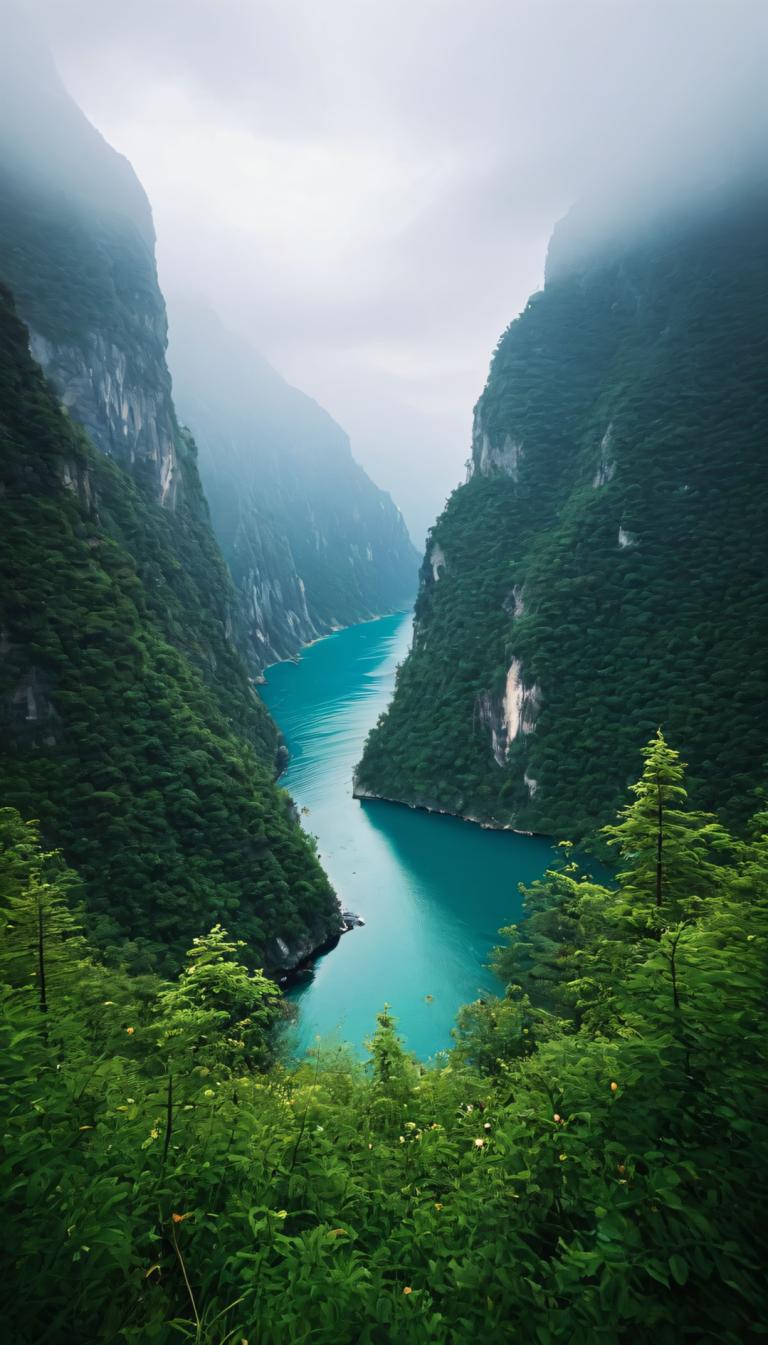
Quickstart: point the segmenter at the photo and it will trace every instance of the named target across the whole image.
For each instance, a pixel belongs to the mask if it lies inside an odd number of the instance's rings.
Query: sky
[[[349,432],[356,457],[401,506],[417,546],[463,473],[469,451],[473,405],[482,391],[495,341],[542,282],[547,241],[554,223],[577,199],[594,194],[660,195],[723,171],[764,143],[768,122],[768,0],[129,0],[19,0],[46,36],[70,93],[108,140],[130,159],[153,203],[160,277],[173,314],[173,295],[200,296],[228,326],[246,336],[290,381],[317,399]]]

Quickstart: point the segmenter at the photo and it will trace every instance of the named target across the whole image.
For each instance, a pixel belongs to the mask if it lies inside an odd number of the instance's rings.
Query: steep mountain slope
[[[576,211],[554,232],[545,285],[501,338],[476,412],[470,480],[454,494],[433,531],[422,571],[414,647],[400,675],[393,705],[369,739],[358,774],[358,789],[525,829],[582,835],[611,814],[636,766],[638,749],[660,723],[689,760],[696,800],[740,820],[751,810],[768,748],[766,642],[768,635],[768,498],[764,485],[768,421],[768,196],[763,188],[741,189],[683,213],[642,223],[590,246],[590,222]]]
[[[192,934],[220,919],[248,941],[251,956],[279,964],[285,957],[275,941],[279,935],[295,953],[310,950],[339,927],[338,906],[306,839],[295,822],[290,801],[239,730],[254,718],[253,694],[235,665],[228,715],[222,712],[214,691],[166,635],[123,539],[131,538],[131,549],[175,561],[161,522],[120,468],[98,453],[63,414],[27,350],[27,336],[3,292],[0,354],[0,430],[2,470],[0,705],[2,800],[41,820],[45,830],[79,864],[103,942],[131,939],[134,957],[162,962],[161,945],[178,957]]]
[[[178,428],[165,359],[166,319],[155,271],[150,206],[129,165],[101,139],[64,92],[46,57],[21,30],[0,56],[0,272],[29,328],[29,345],[51,382],[45,385],[5,294],[2,400],[0,404],[4,479],[0,499],[0,702],[3,801],[41,819],[47,840],[63,846],[86,880],[89,908],[100,914],[107,943],[116,930],[160,961],[168,944],[174,957],[201,928],[222,917],[250,944],[250,955],[274,966],[290,964],[339,930],[338,906],[283,793],[273,784],[278,731],[249,683],[233,587],[211,529],[190,436]],[[52,387],[72,419],[58,412]]]
[[[319,405],[283,380],[262,357],[222,326],[212,312],[178,301],[172,305],[169,357],[179,413],[192,429],[199,447],[199,466],[215,530],[234,579],[249,640],[249,652],[256,666],[294,655],[303,644],[328,631],[402,606],[414,596],[419,562],[401,516],[388,494],[378,489],[352,457],[347,436]]]

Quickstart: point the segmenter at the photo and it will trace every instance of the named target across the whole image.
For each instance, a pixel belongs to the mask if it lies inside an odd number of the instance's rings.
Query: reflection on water
[[[305,827],[317,837],[322,861],[344,905],[361,914],[367,924],[343,937],[336,950],[318,962],[313,979],[294,993],[300,1005],[298,1047],[304,1050],[317,1034],[349,1040],[358,1050],[375,1025],[375,1016],[385,1002],[391,1003],[409,1047],[424,1059],[450,1044],[450,1031],[459,1005],[494,987],[493,976],[483,967],[500,926],[515,920],[521,908],[517,885],[540,875],[552,857],[550,841],[486,830],[450,817],[411,810],[396,804],[352,799],[352,777],[366,734],[391,697],[396,666],[406,654],[411,634],[411,615],[399,614],[339,632],[307,649],[298,664],[283,663],[268,670],[264,697],[285,736],[292,760],[281,781],[297,801]]]

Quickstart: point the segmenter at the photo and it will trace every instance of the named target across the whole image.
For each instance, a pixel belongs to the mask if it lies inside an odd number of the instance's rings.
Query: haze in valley
[[[580,196],[599,190],[614,210],[694,188],[759,155],[765,142],[768,6],[761,0],[392,0],[40,0],[22,0],[21,9],[40,26],[72,95],[111,143],[130,158],[151,199],[158,237],[160,277],[173,315],[175,297],[200,298],[235,332],[241,332],[291,381],[318,400],[349,431],[356,456],[402,508],[417,545],[465,468],[473,412],[497,338],[542,280],[547,241],[554,221]]]

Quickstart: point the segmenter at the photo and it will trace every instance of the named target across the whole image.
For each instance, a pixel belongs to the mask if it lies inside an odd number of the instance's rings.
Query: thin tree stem
[[[194,1296],[187,1273],[183,1257],[179,1247],[176,1235],[175,1225],[171,1221],[171,1229],[174,1247],[182,1272],[192,1308],[196,1325],[196,1340],[200,1339],[202,1327]]]
[[[169,1150],[173,1127],[173,1083],[172,1074],[168,1074],[168,1082],[166,1106],[166,1123],[162,1159],[162,1166],[164,1166],[166,1161]]]
[[[37,906],[38,924],[37,955],[38,959],[39,992],[40,996],[39,1005],[41,1012],[48,1013],[46,978],[45,951],[45,939],[44,920],[42,902],[38,894]]]
[[[657,821],[657,847],[656,870],[656,904],[657,908],[662,906],[663,862],[663,801],[661,781],[657,779],[658,802]]]

